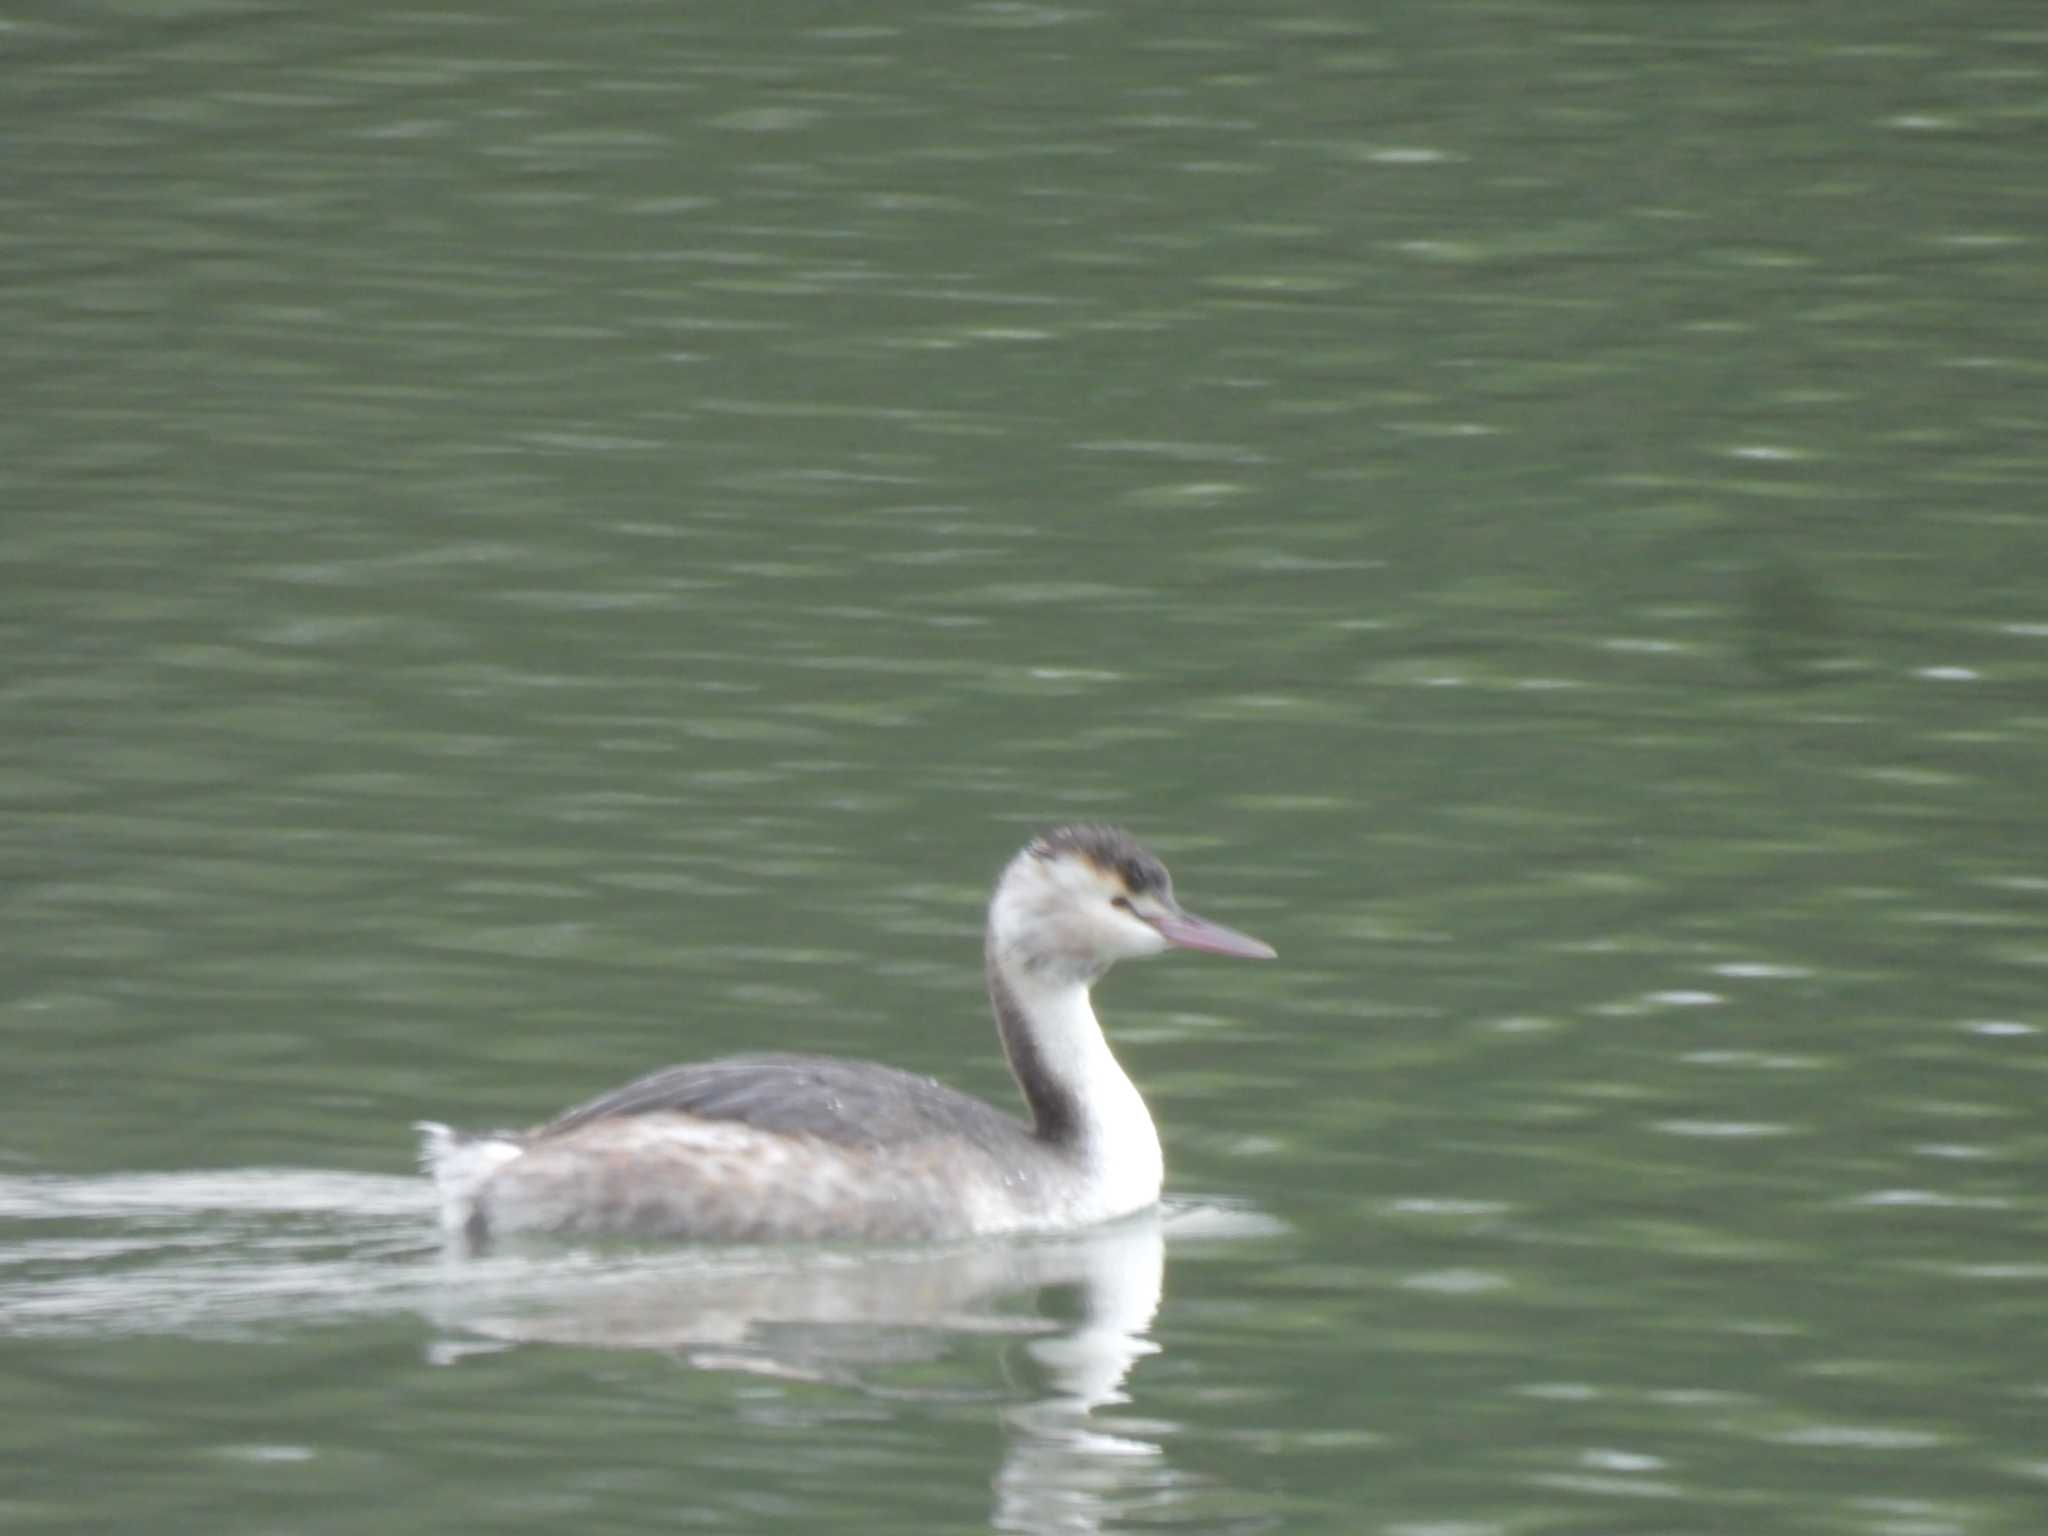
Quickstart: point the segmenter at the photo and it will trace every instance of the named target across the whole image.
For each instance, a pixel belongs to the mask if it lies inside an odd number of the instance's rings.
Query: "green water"
[[[0,463],[0,1524],[10,1531],[1329,1531],[1401,1536],[1760,1532],[1975,1536],[2048,1530],[2048,849],[2038,785],[2048,729],[2048,13],[2021,1],[1252,7],[293,7],[136,3],[17,11],[4,35]],[[444,1266],[408,1123],[522,1124],[663,1062],[760,1047],[869,1055],[1007,1099],[979,988],[980,901],[1029,828],[1071,816],[1125,821],[1170,862],[1189,905],[1276,944],[1276,966],[1179,959],[1117,973],[1098,1004],[1168,1143],[1168,1219],[1061,1243],[920,1256],[545,1253]]]

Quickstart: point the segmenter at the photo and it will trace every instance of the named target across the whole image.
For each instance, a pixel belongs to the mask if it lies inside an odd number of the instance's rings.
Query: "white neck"
[[[1085,1185],[1086,1219],[1103,1219],[1143,1208],[1157,1201],[1163,1178],[1163,1159],[1156,1129],[1143,1098],[1115,1058],[1093,1010],[1087,984],[1069,978],[1049,976],[993,950],[989,967],[990,992],[1006,1054],[1034,1117],[1034,1130],[1042,1141],[1078,1160]]]

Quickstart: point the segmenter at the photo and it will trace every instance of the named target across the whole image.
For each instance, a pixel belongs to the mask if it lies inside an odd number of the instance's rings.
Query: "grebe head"
[[[1074,824],[1055,829],[1035,839],[1011,861],[997,885],[990,909],[990,955],[1007,969],[1018,968],[1042,981],[1092,984],[1118,960],[1156,954],[1175,947],[1249,958],[1273,958],[1275,951],[1261,941],[1188,913],[1175,900],[1170,876],[1161,862],[1120,829]]]

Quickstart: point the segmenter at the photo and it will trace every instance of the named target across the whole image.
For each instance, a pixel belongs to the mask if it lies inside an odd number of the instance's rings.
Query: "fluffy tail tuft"
[[[493,1174],[524,1152],[519,1140],[502,1133],[467,1134],[437,1122],[421,1121],[414,1126],[421,1136],[420,1165],[433,1178],[441,1199],[440,1220],[446,1235],[474,1240],[487,1226],[481,1206],[481,1193]]]
[[[420,1121],[413,1124],[413,1129],[419,1133],[421,1140],[419,1163],[422,1172],[434,1175],[439,1165],[463,1138],[462,1134],[442,1122]]]

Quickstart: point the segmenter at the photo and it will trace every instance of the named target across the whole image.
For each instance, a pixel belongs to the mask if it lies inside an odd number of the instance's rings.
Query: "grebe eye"
[[[1122,894],[1112,898],[1110,904],[1114,907],[1121,909],[1135,916],[1135,909],[1130,899]]]

